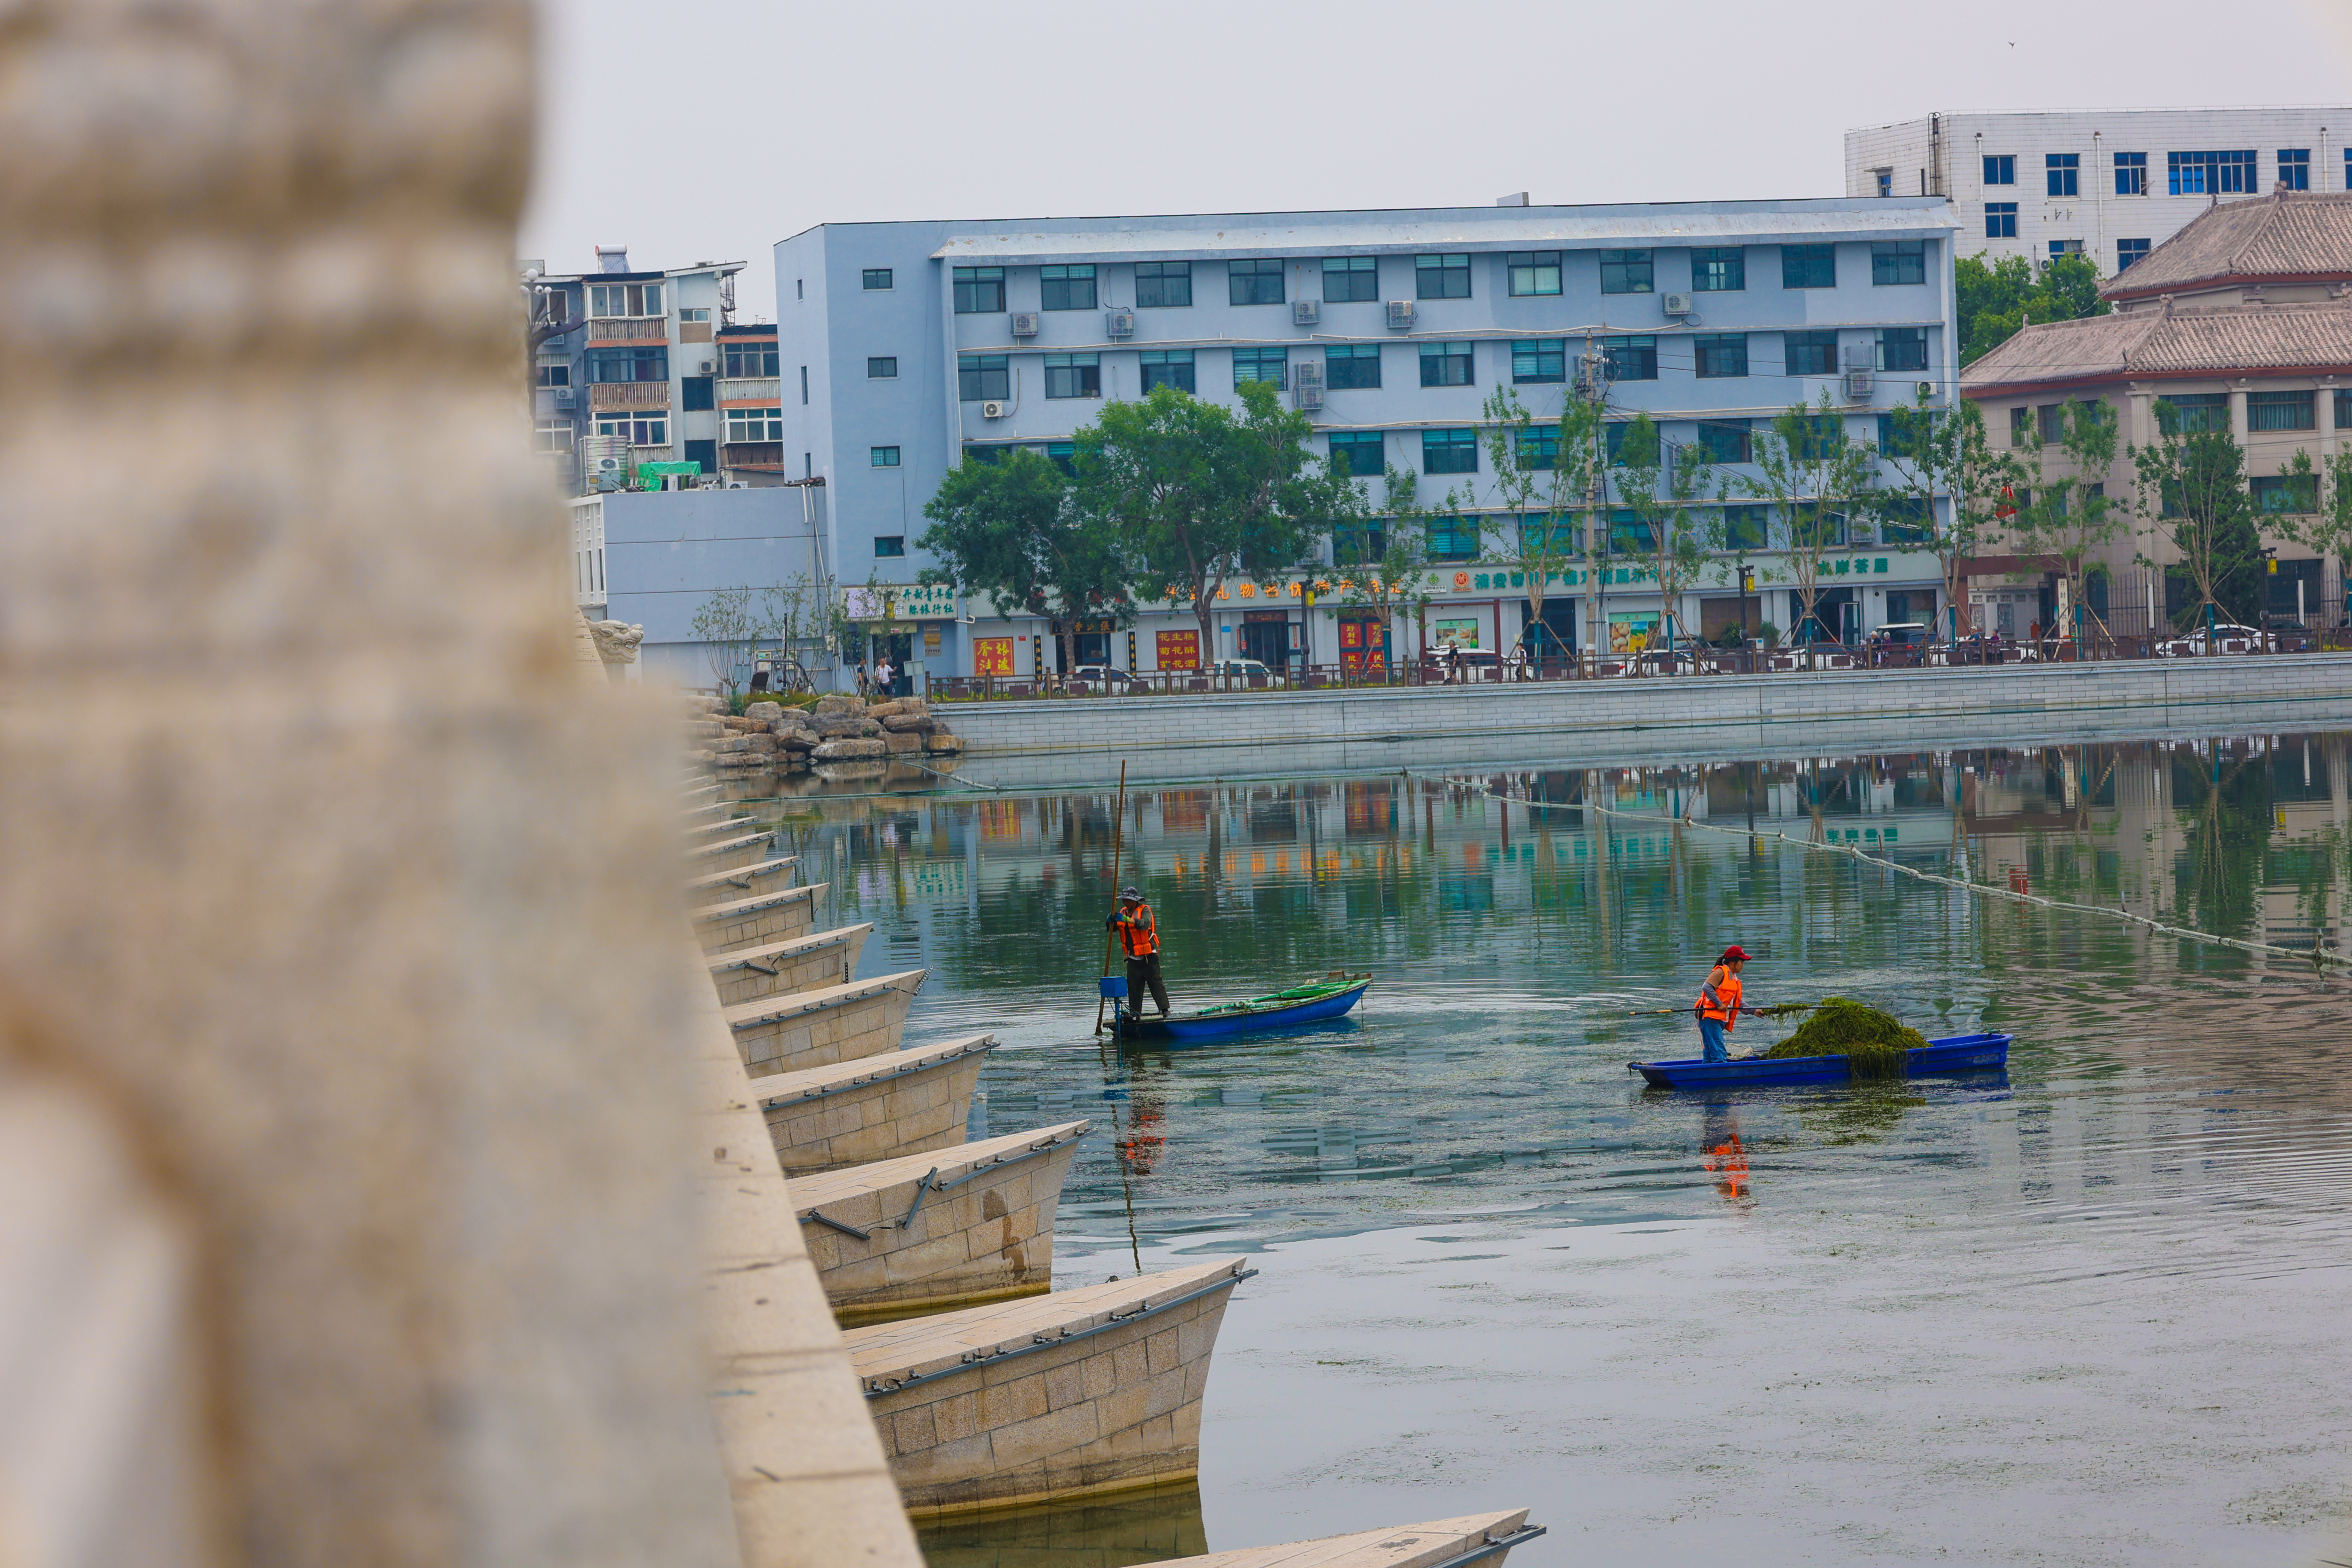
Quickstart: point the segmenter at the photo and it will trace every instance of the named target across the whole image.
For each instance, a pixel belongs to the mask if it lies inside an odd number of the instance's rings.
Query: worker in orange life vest
[[[1147,987],[1163,1019],[1169,1013],[1169,1002],[1160,971],[1160,946],[1153,913],[1137,888],[1129,886],[1121,889],[1118,911],[1107,919],[1106,925],[1117,932],[1126,956],[1129,1011],[1131,1016],[1140,1019],[1142,996]]]
[[[1709,973],[1695,1005],[1702,1037],[1704,1060],[1714,1062],[1729,1060],[1727,1035],[1735,1026],[1743,1003],[1740,973],[1749,956],[1736,944],[1725,950]]]

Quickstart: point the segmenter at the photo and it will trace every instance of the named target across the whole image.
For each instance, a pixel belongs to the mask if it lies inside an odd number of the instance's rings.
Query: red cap
[[[1749,962],[1749,956],[1740,946],[1735,945],[1726,950],[1718,960],[1719,963],[1734,962]]]

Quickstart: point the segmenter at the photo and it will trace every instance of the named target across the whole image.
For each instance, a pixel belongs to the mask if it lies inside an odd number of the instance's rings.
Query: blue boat
[[[1272,994],[1157,1018],[1139,1019],[1119,1009],[1115,1030],[1120,1038],[1188,1044],[1224,1039],[1257,1032],[1337,1018],[1351,1009],[1375,977],[1370,973],[1350,974],[1336,972],[1326,978]],[[1107,977],[1103,982],[1104,995],[1124,998],[1124,977]]]
[[[1752,1057],[1721,1062],[1690,1059],[1627,1063],[1629,1070],[1640,1072],[1649,1086],[1676,1089],[1749,1088],[1851,1081],[1846,1058],[1842,1055],[1773,1058]],[[1935,1039],[1907,1052],[1906,1077],[1967,1073],[2004,1068],[2013,1036],[2004,1033],[1981,1033]]]

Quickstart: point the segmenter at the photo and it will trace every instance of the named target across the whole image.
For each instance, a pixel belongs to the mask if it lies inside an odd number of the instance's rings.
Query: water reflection
[[[929,1568],[1116,1568],[1202,1553],[1208,1551],[1199,1488],[1191,1484],[1120,1493],[1059,1507],[1019,1510],[975,1518],[938,1521],[919,1526],[918,1536]]]
[[[2269,1561],[2341,1510],[2352,1388],[2335,1326],[2352,1307],[2352,1011],[2346,982],[2299,955],[2336,951],[2352,871],[2347,736],[2327,733],[1752,762],[1662,769],[1500,768],[1472,778],[1350,777],[1131,790],[1017,797],[798,801],[784,818],[810,879],[831,882],[829,921],[876,921],[866,969],[929,968],[912,1033],[998,1032],[974,1131],[1095,1119],[1066,1188],[1056,1268],[1065,1283],[1171,1264],[1192,1249],[1267,1249],[1267,1274],[1236,1300],[1211,1386],[1203,1489],[1213,1548],[1310,1535],[1511,1501],[1547,1504],[1603,1561],[1735,1543],[1751,1563],[2016,1554],[1989,1522],[2024,1517],[2055,1561]],[[1758,957],[1746,979],[1759,1002],[1846,994],[1891,1009],[1932,1036],[1997,1027],[2017,1035],[2009,1075],[1702,1098],[1641,1089],[1629,1057],[1696,1051],[1686,1008],[1712,954],[1735,940]],[[1226,998],[1344,965],[1381,976],[1345,1024],[1193,1049],[1115,1047],[1089,1035],[1114,844],[1157,910],[1178,1005]],[[1743,1407],[1799,1455],[1813,1421],[1869,1426],[1888,1405],[1852,1358],[1900,1328],[1906,1465],[1881,1472],[1829,1456],[1788,1476],[1733,1464],[1702,1488],[1721,1537],[1690,1535],[1692,1454],[1718,1446],[1722,1407]],[[2117,921],[1987,900],[1891,872],[1892,861],[2280,946],[2285,957],[2189,942]],[[1731,1355],[1711,1301],[1668,1288],[1680,1268],[1764,1279],[1803,1315],[1743,1318]],[[1504,1345],[1562,1382],[1489,1431],[1507,1387],[1481,1370],[1411,1374]],[[1108,1527],[1068,1525],[1020,1551],[1104,1551]],[[1766,1376],[1852,1394],[1793,1417]],[[1445,1216],[1477,1216],[1475,1247],[1416,1243]],[[1464,1277],[1409,1288],[1419,1249],[1450,1255]],[[1277,1331],[1270,1302],[1293,1289],[1323,1305]],[[1715,1400],[1704,1409],[1664,1396],[1702,1363]],[[1590,1276],[1579,1235],[1633,1237]],[[1912,1506],[1923,1475],[1956,1500],[1930,1519]],[[2040,1456],[2032,1473],[1981,1458],[1989,1442]],[[1441,1450],[1478,1469],[1478,1485],[1429,1468]],[[1864,1552],[1845,1531],[1860,1514],[1887,1522]],[[1735,1039],[1755,1049],[1785,1027],[1749,1019]],[[1881,863],[1822,855],[1805,844],[1853,845]],[[1867,1289],[1853,1276],[1853,1237],[1869,1239]]]

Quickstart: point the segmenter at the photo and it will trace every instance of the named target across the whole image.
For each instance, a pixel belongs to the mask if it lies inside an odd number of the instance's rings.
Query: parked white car
[[[1270,668],[1261,661],[1250,658],[1226,658],[1215,661],[1210,668],[1209,673],[1239,685],[1245,685],[1253,681],[1261,681],[1270,689],[1287,685],[1285,677]]]
[[[2216,654],[2250,654],[2263,651],[2263,636],[2258,629],[2236,624],[2218,623],[2211,628],[2210,650]],[[2158,657],[2178,658],[2202,657],[2208,652],[2207,630],[2201,626],[2158,645]]]

